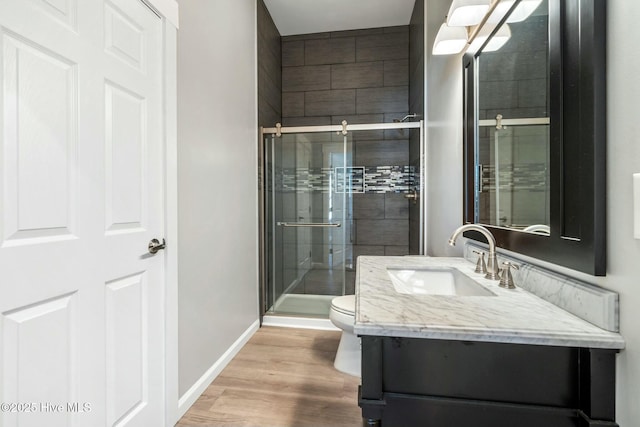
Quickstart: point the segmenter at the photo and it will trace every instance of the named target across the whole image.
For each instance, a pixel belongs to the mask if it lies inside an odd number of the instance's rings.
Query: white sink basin
[[[421,267],[415,268],[397,267],[388,267],[387,272],[390,277],[394,287],[397,292],[402,294],[423,295],[475,296],[495,296],[495,294],[461,272],[457,269],[452,267]]]

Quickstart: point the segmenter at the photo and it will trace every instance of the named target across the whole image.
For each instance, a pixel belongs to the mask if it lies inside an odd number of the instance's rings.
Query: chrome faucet
[[[465,224],[455,230],[448,242],[450,246],[455,246],[455,242],[460,234],[466,231],[476,231],[481,233],[486,239],[489,245],[489,249],[487,267],[487,271],[485,278],[492,280],[500,280],[499,274],[499,270],[496,251],[496,242],[494,237],[488,229],[480,225],[474,224]]]

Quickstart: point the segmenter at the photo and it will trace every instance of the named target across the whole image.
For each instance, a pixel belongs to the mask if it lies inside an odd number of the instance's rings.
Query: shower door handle
[[[285,222],[277,222],[277,226],[290,227],[341,227],[341,223],[305,223],[299,222],[295,223]]]
[[[419,199],[419,192],[414,189],[408,191],[410,192],[404,195],[405,198],[412,201],[414,205],[417,204],[417,203]]]

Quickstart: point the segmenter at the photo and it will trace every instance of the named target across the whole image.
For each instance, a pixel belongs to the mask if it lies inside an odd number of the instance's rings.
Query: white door
[[[146,248],[152,237],[162,240],[163,228],[162,21],[139,0],[0,0],[0,402],[4,403],[0,417],[0,426],[80,426],[162,426],[164,422],[164,319],[164,250],[150,256]]]

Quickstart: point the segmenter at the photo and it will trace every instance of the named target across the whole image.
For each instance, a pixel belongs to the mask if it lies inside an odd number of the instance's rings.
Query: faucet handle
[[[502,263],[503,266],[499,286],[504,288],[511,289],[515,289],[516,287],[512,276],[511,269],[512,267],[519,271],[519,267],[517,264],[507,261]]]
[[[485,260],[485,253],[480,251],[475,251],[474,249],[473,253],[479,255],[478,258],[476,266],[474,271],[475,273],[486,274],[487,272],[487,268]]]

